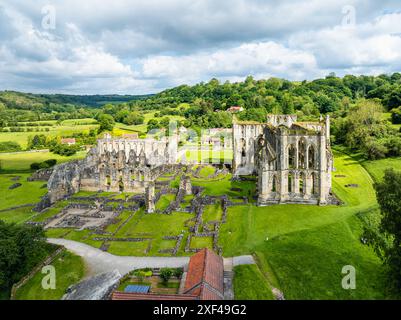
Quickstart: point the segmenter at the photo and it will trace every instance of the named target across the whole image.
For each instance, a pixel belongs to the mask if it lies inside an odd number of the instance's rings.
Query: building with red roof
[[[111,297],[112,300],[224,300],[224,265],[223,258],[215,253],[211,250],[204,248],[191,257],[188,265],[187,272],[184,273],[183,278],[185,282],[181,293],[177,294],[128,293],[124,292],[114,291]]]
[[[184,289],[184,294],[189,294],[199,296],[201,300],[219,300],[224,298],[224,290],[223,286],[224,282],[224,269],[223,258],[219,256],[209,249],[205,248],[200,251],[191,257],[188,267],[188,271],[186,277]]]
[[[242,107],[238,106],[234,106],[230,107],[227,111],[233,113],[235,113],[240,112],[244,110]]]
[[[62,138],[61,140],[61,144],[70,145],[75,145],[76,143],[76,139],[74,138]]]

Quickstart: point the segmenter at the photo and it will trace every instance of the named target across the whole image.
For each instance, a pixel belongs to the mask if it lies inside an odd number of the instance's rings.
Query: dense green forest
[[[97,113],[95,109],[105,104],[110,103],[117,104],[138,99],[149,97],[149,95],[140,96],[128,95],[74,95],[52,94],[38,94],[24,93],[12,91],[0,91],[0,121],[28,121],[76,119],[90,117]]]
[[[180,116],[185,118],[180,125],[197,130],[203,128],[224,127],[228,128],[232,126],[232,114],[227,110],[233,106],[240,106],[244,110],[235,115],[241,120],[265,121],[267,113],[286,114],[297,114],[300,121],[317,120],[321,114],[330,114],[332,119],[332,142],[363,152],[370,159],[401,155],[401,134],[399,125],[401,121],[401,72],[390,75],[368,76],[358,76],[348,75],[341,78],[332,73],[324,78],[311,81],[293,82],[284,79],[272,78],[264,80],[256,80],[249,76],[244,82],[233,83],[227,82],[221,83],[215,78],[206,83],[200,83],[193,86],[184,85],[149,96],[92,96],[80,97],[57,95],[52,96],[21,94],[13,92],[0,92],[0,129],[6,127],[19,126],[19,121],[30,121],[93,118],[99,121],[102,130],[109,130],[116,122],[128,125],[136,125],[144,123],[144,114],[156,111],[154,118],[147,122],[148,130],[166,127],[170,116]],[[105,104],[100,108],[88,107],[98,104],[101,100]],[[127,100],[120,103],[115,100]]]
[[[117,105],[105,105],[102,110],[113,117],[118,122],[124,122],[126,116],[146,110],[157,110],[155,117],[148,125],[149,129],[164,127],[168,116],[183,116],[186,120],[180,124],[192,128],[232,127],[232,116],[227,110],[232,106],[239,106],[245,109],[236,116],[242,120],[250,120],[264,122],[268,113],[285,114],[297,114],[300,121],[317,120],[320,114],[329,114],[332,118],[332,142],[363,152],[368,158],[373,159],[401,155],[401,132],[397,124],[401,124],[401,73],[395,73],[391,75],[369,76],[354,76],[350,75],[340,78],[332,74],[323,79],[311,81],[295,82],[274,78],[256,81],[250,76],[244,82],[234,83],[228,82],[222,83],[215,79],[192,86],[185,85],[164,91],[150,98]]]

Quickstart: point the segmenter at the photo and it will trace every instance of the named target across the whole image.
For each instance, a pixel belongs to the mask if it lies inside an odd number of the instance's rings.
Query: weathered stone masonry
[[[263,205],[279,203],[300,203],[325,205],[331,201],[331,175],[333,163],[333,158],[330,146],[330,123],[329,116],[319,122],[297,122],[296,115],[269,115],[266,124],[250,122],[235,122],[233,126],[234,155],[233,166],[233,172],[236,176],[258,174],[258,204]]]
[[[154,182],[159,176],[173,169],[176,165],[176,153],[174,150],[177,142],[173,139],[168,140],[166,139],[159,140],[149,139],[112,139],[108,135],[104,139],[100,139],[95,147],[91,149],[85,159],[74,161],[56,166],[48,182],[48,195],[42,200],[39,210],[81,190],[86,191],[96,191],[117,192],[122,191],[138,193],[144,193],[149,184]]]

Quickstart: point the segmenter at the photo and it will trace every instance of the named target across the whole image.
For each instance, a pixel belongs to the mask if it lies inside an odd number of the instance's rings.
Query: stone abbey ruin
[[[331,201],[331,174],[333,167],[333,157],[330,146],[330,121],[328,116],[318,122],[297,122],[297,115],[269,115],[266,124],[250,122],[234,122],[233,127],[233,148],[234,152],[233,171],[235,175],[258,175],[258,204],[262,205],[282,203],[297,203],[325,205]]]
[[[234,121],[232,131],[233,139],[233,159],[232,168],[233,180],[242,176],[257,175],[257,205],[285,203],[296,203],[324,205],[332,201],[331,190],[331,177],[333,158],[330,146],[330,125],[328,117],[317,122],[297,122],[297,117],[293,115],[269,115],[266,124]],[[159,139],[115,139],[106,134],[89,152],[85,159],[62,164],[55,167],[48,181],[48,193],[37,208],[40,210],[80,191],[105,192],[129,192],[143,194],[147,212],[153,212],[155,204],[155,180],[164,174],[181,170],[184,165],[177,162],[178,137]],[[191,194],[190,180],[183,176],[182,187],[186,194]]]

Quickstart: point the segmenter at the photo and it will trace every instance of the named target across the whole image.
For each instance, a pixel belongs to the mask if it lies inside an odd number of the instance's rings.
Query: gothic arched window
[[[292,193],[293,191],[293,184],[294,178],[293,180],[293,176],[290,172],[290,174],[288,174],[288,193]]]
[[[298,167],[301,168],[305,168],[305,155],[306,147],[305,143],[303,139],[301,139],[298,143]]]
[[[294,146],[292,145],[290,145],[288,149],[288,166],[290,169],[294,169],[296,164],[295,163],[295,156],[296,150]]]
[[[313,145],[311,145],[308,150],[308,168],[310,169],[314,169],[315,167],[315,150]]]

